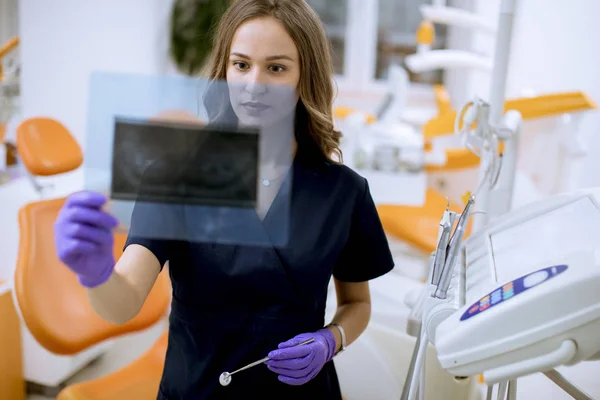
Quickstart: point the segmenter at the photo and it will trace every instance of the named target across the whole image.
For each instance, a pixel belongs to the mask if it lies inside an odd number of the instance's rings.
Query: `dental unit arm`
[[[431,5],[421,5],[420,10],[424,19],[417,32],[418,52],[406,57],[405,62],[408,68],[414,73],[420,73],[442,68],[446,69],[467,68],[486,71],[491,71],[494,66],[490,57],[477,54],[470,51],[451,49],[438,49],[432,50],[432,46],[435,40],[435,34],[434,23],[464,28],[494,35],[497,27],[490,25],[475,13],[453,7],[449,7],[443,2],[435,3]]]

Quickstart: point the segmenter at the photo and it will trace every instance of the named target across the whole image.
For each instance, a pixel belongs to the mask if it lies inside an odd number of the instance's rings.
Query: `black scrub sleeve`
[[[128,236],[124,248],[132,244],[138,244],[148,249],[155,255],[159,262],[162,270],[163,266],[169,259],[173,241],[167,238],[169,235],[173,235],[173,226],[181,226],[179,213],[175,210],[181,207],[176,204],[168,205],[146,201],[146,190],[149,186],[154,174],[162,174],[166,172],[173,172],[168,170],[168,164],[164,161],[154,161],[145,169],[138,188],[137,198],[134,204]]]
[[[132,214],[130,231],[123,249],[132,244],[137,244],[142,246],[151,251],[159,261],[161,268],[161,272],[165,263],[169,260],[170,254],[170,241],[168,240],[145,237],[143,234],[138,234],[139,230],[137,228],[142,220],[153,217],[150,215],[143,215],[149,213],[145,212],[142,212],[138,206],[137,201]]]
[[[355,205],[348,239],[333,270],[333,276],[340,281],[351,282],[362,282],[374,279],[387,273],[393,269],[394,263],[387,239],[380,220],[366,180],[364,180],[364,188]]]

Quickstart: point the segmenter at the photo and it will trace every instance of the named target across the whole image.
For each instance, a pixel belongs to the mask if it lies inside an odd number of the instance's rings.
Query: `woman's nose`
[[[246,82],[246,91],[251,94],[256,95],[263,94],[267,92],[267,84],[264,78],[260,72],[253,72],[251,75],[250,73]]]

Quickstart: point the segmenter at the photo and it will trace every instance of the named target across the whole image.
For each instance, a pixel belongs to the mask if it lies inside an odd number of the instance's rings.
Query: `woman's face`
[[[298,51],[292,39],[281,24],[273,18],[258,18],[246,22],[238,28],[233,38],[229,57],[226,77],[232,106],[242,125],[263,127],[269,126],[293,115],[298,99],[297,89],[300,77],[300,65]]]

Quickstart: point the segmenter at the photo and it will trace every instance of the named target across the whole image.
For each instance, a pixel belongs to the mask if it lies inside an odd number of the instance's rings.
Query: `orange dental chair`
[[[35,339],[51,353],[63,355],[74,355],[104,341],[126,334],[142,330],[155,324],[166,313],[170,300],[170,283],[166,272],[161,273],[142,309],[136,317],[124,325],[113,325],[101,319],[90,306],[85,291],[76,278],[58,259],[55,253],[53,234],[53,223],[65,200],[61,198],[30,203],[19,211],[20,241],[19,255],[15,276],[15,293],[23,320]],[[139,363],[137,368],[128,367],[127,379],[106,382],[95,390],[94,386],[85,383],[68,387],[59,394],[58,399],[102,399],[139,398],[137,393],[153,392],[156,397],[158,385],[166,348],[166,342],[164,338],[157,342],[145,356],[145,362]],[[116,234],[114,250],[116,259],[120,256],[126,237]],[[124,392],[132,394],[126,397],[113,395]],[[155,364],[161,368],[151,368]],[[131,386],[134,381],[139,384]]]
[[[436,250],[439,222],[447,203],[446,196],[432,188],[427,188],[425,203],[422,207],[412,207],[393,205],[378,205],[379,214],[386,232],[396,238],[413,246],[427,255]],[[524,121],[534,119],[555,116],[566,113],[581,112],[597,108],[595,103],[584,94],[580,92],[569,92],[508,100],[505,104],[505,110],[516,110],[520,112]],[[452,107],[446,91],[440,86],[435,86],[435,94],[438,111],[438,115],[427,123],[423,129],[424,138],[426,143],[430,143],[443,136],[454,134],[454,124],[457,113]],[[444,171],[456,171],[479,167],[479,157],[466,148],[445,148],[446,164],[439,166],[430,165],[425,168],[429,174]],[[450,209],[458,213],[463,209],[462,205],[450,202]],[[469,236],[471,229],[470,223],[464,236]],[[502,142],[498,151],[503,152]]]
[[[442,193],[432,188],[427,188],[425,196],[424,206],[413,206],[391,205],[383,204],[376,206],[385,231],[391,236],[410,245],[425,255],[435,252],[440,218],[448,205],[451,210],[458,213],[462,211],[462,205],[452,201],[448,201]],[[453,134],[454,124],[453,117],[450,125],[446,124],[441,125],[442,130],[435,122],[440,118],[444,118],[452,112],[452,107],[447,93],[442,86],[438,85],[434,87],[438,116],[426,124],[423,128],[423,133],[425,140],[425,150],[430,151],[433,147],[432,142],[438,137],[449,134]],[[480,159],[467,148],[445,149],[446,157],[446,163],[441,166],[428,165],[424,169],[429,173],[439,171],[454,171],[477,167]],[[465,238],[470,234],[471,222],[466,229]]]
[[[160,274],[142,309],[136,317],[124,325],[115,325],[102,320],[89,305],[85,290],[79,283],[75,275],[62,265],[56,255],[53,236],[53,225],[65,198],[36,201],[26,205],[19,212],[20,239],[18,259],[14,278],[16,299],[23,321],[35,339],[47,350],[57,355],[74,355],[107,340],[148,328],[160,320],[166,313],[170,303],[170,281],[166,270]],[[117,372],[93,381],[68,386],[58,394],[58,400],[109,399],[155,399],[166,352],[167,334],[165,333],[146,353],[133,363]],[[17,130],[17,146],[19,157],[31,175],[48,176],[68,172],[78,168],[82,162],[82,153],[76,141],[62,124],[48,118],[33,118],[22,123]],[[125,235],[116,234],[114,248],[115,258],[119,259],[126,239]]]

